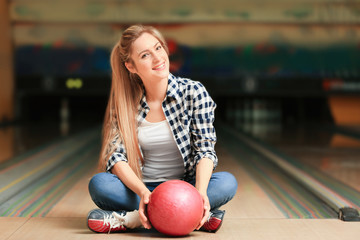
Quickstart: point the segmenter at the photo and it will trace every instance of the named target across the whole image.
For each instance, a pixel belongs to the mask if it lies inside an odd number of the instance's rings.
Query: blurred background
[[[110,74],[109,55],[112,47],[118,40],[123,30],[131,24],[140,23],[157,27],[167,39],[171,55],[171,73],[201,81],[218,104],[217,119],[238,129],[271,141],[271,143],[292,141],[296,144],[306,144],[313,128],[330,128],[356,135],[360,132],[360,1],[352,0],[223,0],[182,0],[176,1],[154,0],[7,0],[0,2],[0,78],[0,160],[4,161],[20,153],[53,139],[71,134],[101,124],[106,106],[110,84]],[[331,134],[321,144],[333,144],[337,146],[360,146],[358,141]],[[292,136],[297,133],[296,142]]]
[[[338,218],[341,205],[334,209],[332,201],[334,195],[344,197],[360,210],[360,0],[163,0],[0,0],[0,216],[65,216],[75,206],[81,208],[77,216],[84,217],[92,206],[87,190],[88,179],[94,174],[100,146],[100,132],[111,83],[110,52],[128,26],[139,23],[156,27],[164,34],[170,50],[171,70],[172,74],[203,82],[218,106],[216,110],[217,151],[220,161],[219,167],[234,173],[239,180],[239,192],[232,216],[243,216],[245,209],[255,210],[254,214],[244,215],[269,218],[268,212],[271,206],[252,200],[269,198],[287,218]],[[300,183],[309,176],[324,189],[332,191],[327,199],[314,197],[318,192],[306,190]],[[304,172],[300,174],[289,173],[280,167],[279,158]],[[247,174],[266,192],[253,198],[257,191],[246,178]],[[87,204],[79,203],[79,199],[86,200]],[[302,176],[294,180],[293,176]]]

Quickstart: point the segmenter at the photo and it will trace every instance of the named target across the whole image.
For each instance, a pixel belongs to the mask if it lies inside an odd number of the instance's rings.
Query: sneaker
[[[222,224],[225,213],[225,211],[223,210],[211,210],[210,213],[209,219],[207,220],[201,228],[201,230],[214,233],[218,231],[220,228]]]
[[[121,232],[122,232],[126,231],[126,227],[124,226],[124,222],[120,220],[114,216],[114,212],[116,215],[116,213],[121,216],[125,216],[126,215],[126,211],[115,212],[98,209],[93,209],[95,210],[90,211],[87,218],[87,225],[89,229],[95,232],[100,233]]]

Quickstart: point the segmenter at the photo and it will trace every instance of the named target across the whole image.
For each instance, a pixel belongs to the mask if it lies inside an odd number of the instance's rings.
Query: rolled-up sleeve
[[[122,142],[123,141],[118,140],[118,138],[117,136],[111,144],[116,147],[115,150],[109,158],[107,163],[106,170],[106,171],[110,172],[112,168],[116,163],[121,161],[128,162],[126,155],[126,151],[125,146]]]
[[[200,83],[195,86],[195,92],[193,100],[193,109],[191,131],[194,159],[196,164],[203,158],[208,158],[214,162],[214,170],[218,163],[218,159],[215,150],[215,145],[217,140],[216,135],[215,129],[213,125],[215,118],[215,112],[216,104],[210,96],[203,85]]]

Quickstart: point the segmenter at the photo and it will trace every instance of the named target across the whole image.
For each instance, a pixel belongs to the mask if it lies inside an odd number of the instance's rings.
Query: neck
[[[146,98],[148,102],[154,102],[156,101],[161,102],[165,99],[168,83],[168,81],[164,79],[164,80],[161,81],[147,82],[147,84],[144,84],[146,91]]]

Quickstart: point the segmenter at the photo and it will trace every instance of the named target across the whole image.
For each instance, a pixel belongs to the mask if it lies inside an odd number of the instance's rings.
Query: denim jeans
[[[97,206],[102,209],[115,211],[122,210],[132,211],[139,208],[140,197],[135,193],[124,185],[120,179],[114,174],[103,172],[104,173],[99,173],[93,176],[89,183],[89,192],[92,199]],[[232,199],[236,193],[237,187],[237,182],[234,176],[227,172],[214,172],[212,175],[208,185],[207,194],[210,202],[211,210],[217,209]],[[152,191],[162,182],[156,182],[154,183],[145,183],[147,188]],[[190,184],[195,185],[195,179],[193,182],[189,182]]]

